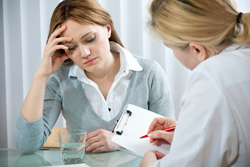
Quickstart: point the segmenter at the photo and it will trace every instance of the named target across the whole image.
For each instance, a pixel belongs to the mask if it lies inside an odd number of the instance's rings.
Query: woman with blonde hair
[[[25,154],[33,153],[41,148],[47,139],[61,111],[66,121],[67,129],[83,129],[88,132],[85,145],[86,151],[93,153],[116,150],[108,146],[107,140],[117,120],[127,104],[133,104],[165,116],[174,117],[173,106],[171,97],[165,74],[159,64],[154,61],[145,59],[132,54],[124,48],[115,30],[109,13],[102,8],[96,0],[62,0],[55,9],[52,15],[47,43],[41,63],[34,77],[32,84],[23,104],[19,115],[16,122],[14,133],[15,144],[19,151]]]
[[[176,58],[191,71],[187,86],[181,101],[181,109],[177,123],[174,119],[166,118],[157,118],[153,120],[148,130],[150,141],[158,145],[160,140],[164,140],[172,144],[169,154],[165,155],[157,151],[150,151],[146,153],[140,163],[140,167],[152,166],[153,167],[188,166],[192,167],[199,166],[215,167],[226,166],[239,166],[243,167],[250,166],[250,120],[250,50],[249,46],[250,38],[250,13],[240,13],[236,11],[234,0],[153,0],[150,5],[149,10],[152,18],[149,23],[149,27],[161,38],[166,46],[172,49]],[[175,132],[164,132],[159,130],[176,125]]]

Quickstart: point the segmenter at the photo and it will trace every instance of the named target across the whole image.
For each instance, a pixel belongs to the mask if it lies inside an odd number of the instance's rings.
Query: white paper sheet
[[[160,115],[152,112],[136,106],[129,104],[127,108],[127,110],[131,110],[132,114],[123,130],[123,134],[119,135],[115,134],[112,139],[111,141],[118,144],[123,147],[133,152],[142,156],[144,155],[146,151],[151,150],[157,150],[165,154],[168,154],[170,149],[170,145],[165,143],[160,146],[156,146],[149,142],[149,138],[139,139],[142,136],[147,134],[148,128],[150,124],[156,116],[157,117],[163,117]]]

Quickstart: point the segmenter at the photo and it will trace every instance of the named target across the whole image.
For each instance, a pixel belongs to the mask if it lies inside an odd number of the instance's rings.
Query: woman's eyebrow
[[[75,43],[70,41],[68,42],[63,43],[66,44]]]
[[[82,36],[81,39],[81,40],[86,36],[92,32],[88,32],[88,33]]]
[[[89,32],[87,33],[81,37],[81,40],[89,34],[92,32]],[[64,43],[65,44],[69,43],[67,44],[73,43],[75,42],[69,41]]]

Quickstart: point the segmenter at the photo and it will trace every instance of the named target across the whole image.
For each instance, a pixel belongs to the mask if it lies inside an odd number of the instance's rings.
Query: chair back
[[[64,127],[54,127],[53,126],[52,131],[51,135],[47,138],[47,140],[44,145],[43,148],[60,148],[60,144],[58,134],[58,132],[62,130],[66,130],[66,128]]]

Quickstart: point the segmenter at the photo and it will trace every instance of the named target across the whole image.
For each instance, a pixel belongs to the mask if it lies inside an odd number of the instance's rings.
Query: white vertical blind
[[[0,65],[0,104],[0,134],[1,132],[0,141],[0,148],[6,148],[7,146],[7,122],[6,117],[7,119],[6,110],[6,92],[5,87],[6,89],[5,78],[5,57],[4,52],[5,54],[4,43],[4,36],[3,17],[3,1],[0,1],[0,60],[1,58]]]
[[[39,1],[20,1],[20,14],[21,28],[20,26],[21,34],[21,54],[17,55],[22,59],[21,65],[22,63],[22,69],[23,91],[23,99],[25,98],[27,93],[28,93],[30,87],[33,79],[33,77],[40,63],[40,58],[41,58],[40,54],[42,49],[41,48],[40,34],[41,30],[40,25],[40,20],[36,18],[40,18],[40,12],[39,14],[40,8]]]
[[[0,0],[0,54],[1,58],[0,65],[0,140],[0,148],[14,148],[13,131],[16,119],[26,95],[32,82],[34,75],[39,66],[47,38],[50,20],[53,10],[61,0]],[[153,38],[149,33],[147,29],[146,24],[149,18],[149,14],[147,10],[147,5],[150,0],[97,0],[111,15],[115,25],[115,28],[121,39],[126,49],[136,55],[155,60],[160,64],[166,73],[174,102],[175,114],[177,119],[180,108],[179,104],[181,96],[185,88],[189,71],[179,63],[173,55],[172,51],[164,46],[161,41]],[[241,12],[250,12],[250,0],[236,0]],[[60,116],[55,126],[65,126],[65,120]]]
[[[48,35],[49,28],[50,22],[51,17],[53,12],[55,8],[61,1],[62,0],[40,0],[40,15],[38,20],[40,21],[40,33],[41,53],[40,55],[42,58],[43,54],[44,48],[46,45],[46,43]],[[39,0],[34,0],[37,1]]]
[[[3,10],[4,44],[4,48],[5,70],[4,68],[5,74],[5,78],[3,78],[5,81],[5,88],[6,109],[2,112],[6,112],[6,118],[0,118],[1,119],[7,119],[7,125],[5,130],[7,131],[7,136],[2,136],[1,134],[1,139],[4,138],[7,140],[8,146],[5,147],[14,147],[13,138],[13,134],[14,124],[18,113],[22,104],[23,98],[23,88],[22,57],[21,30],[20,7],[20,1],[8,1],[4,0],[3,3]],[[16,14],[13,13],[16,12]]]

